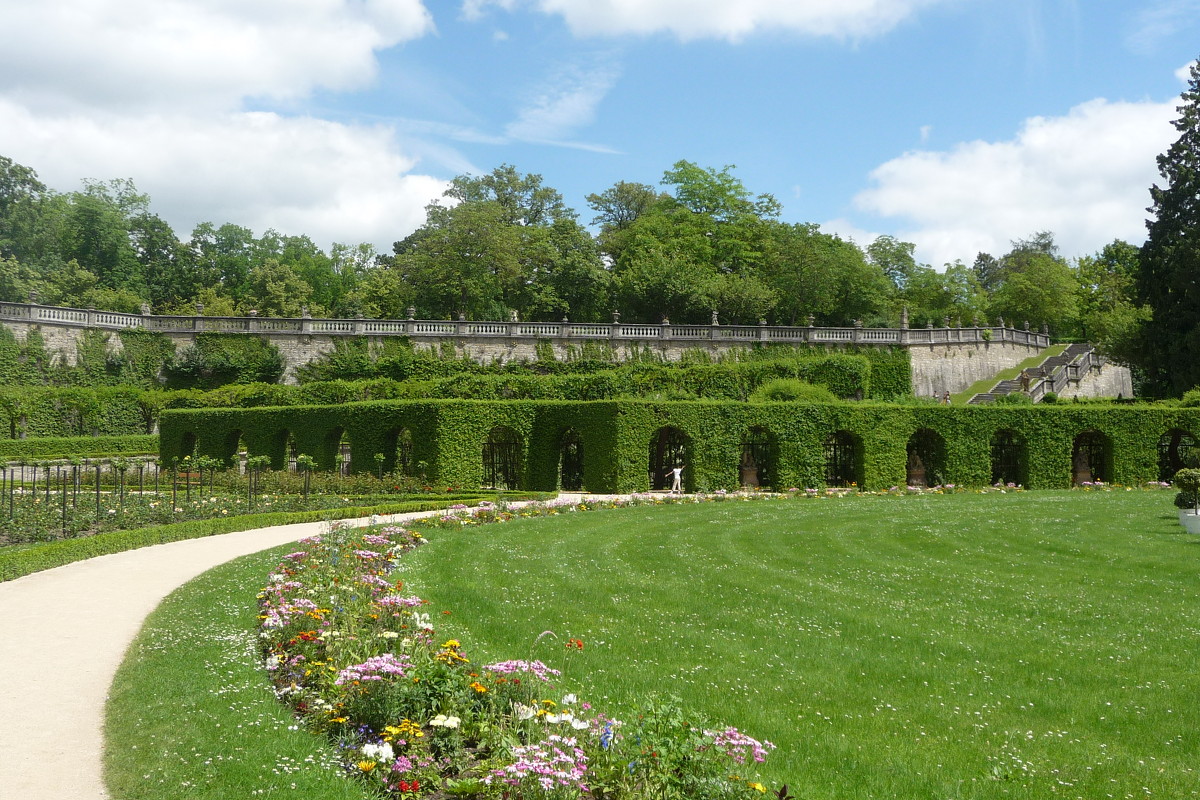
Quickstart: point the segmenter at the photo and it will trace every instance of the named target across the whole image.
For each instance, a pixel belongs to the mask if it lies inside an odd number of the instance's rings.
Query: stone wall
[[[948,391],[952,394],[963,391],[977,381],[993,377],[1002,370],[1012,368],[1024,360],[1040,353],[1042,348],[1008,342],[985,342],[976,344],[918,345],[910,346],[913,390],[916,396],[928,397]]]
[[[1098,370],[1091,370],[1077,382],[1070,383],[1068,388],[1059,394],[1060,399],[1107,397],[1115,397],[1132,398],[1133,394],[1132,377],[1129,368],[1105,362]]]
[[[448,351],[483,362],[535,361],[539,348],[548,346],[561,361],[594,346],[624,359],[632,350],[649,351],[668,361],[679,360],[686,351],[701,350],[715,357],[733,350],[763,345],[826,347],[834,351],[849,346],[906,347],[912,355],[914,392],[920,396],[960,391],[1039,352],[1049,344],[1048,333],[1000,326],[992,327],[890,328],[793,326],[746,326],[696,325],[596,324],[463,321],[386,320],[240,317],[182,317],[135,314],[0,302],[0,320],[22,341],[34,327],[39,330],[49,351],[73,364],[84,330],[110,331],[110,347],[120,348],[118,330],[133,328],[162,333],[179,349],[191,344],[200,331],[261,336],[277,346],[286,363],[284,381],[294,382],[297,368],[332,350],[338,337],[364,336],[376,342],[397,335],[408,339],[416,348]]]

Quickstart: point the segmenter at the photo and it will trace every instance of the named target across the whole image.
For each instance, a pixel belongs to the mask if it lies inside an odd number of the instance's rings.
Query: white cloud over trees
[[[917,244],[919,254],[935,266],[959,258],[969,263],[977,252],[1005,253],[1010,242],[1041,230],[1053,231],[1062,250],[1067,253],[1093,252],[1117,237],[1139,243],[1144,237],[1148,189],[1157,179],[1156,158],[1174,139],[1175,102],[1114,102],[1098,99],[1075,106],[1065,116],[1028,118],[1010,141],[968,141],[946,151],[910,151],[877,167],[870,175],[871,186],[855,196],[858,209],[907,223],[907,229],[896,235]]]

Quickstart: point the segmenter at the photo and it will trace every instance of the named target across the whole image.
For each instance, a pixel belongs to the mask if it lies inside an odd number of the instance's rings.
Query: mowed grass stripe
[[[772,503],[727,502],[570,515],[430,534],[431,544],[411,555],[404,567],[411,588],[451,612],[443,627],[468,643],[476,659],[538,656],[568,669],[564,681],[603,707],[629,708],[649,692],[677,693],[707,718],[727,722],[780,745],[768,763],[771,774],[813,798],[1194,796],[1199,794],[1200,684],[1192,667],[1200,641],[1199,543],[1178,527],[1168,492],[1041,492],[1028,494],[836,499]],[[561,645],[570,636],[586,640],[586,650],[568,657]]]

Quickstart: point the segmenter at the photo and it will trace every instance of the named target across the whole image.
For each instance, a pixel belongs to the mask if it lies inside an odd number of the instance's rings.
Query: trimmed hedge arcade
[[[333,469],[346,449],[351,471],[405,471],[444,485],[550,490],[579,483],[592,492],[632,492],[664,487],[670,468],[682,464],[685,489],[705,492],[754,484],[778,489],[850,485],[876,490],[909,484],[979,486],[1010,482],[1030,488],[1062,488],[1091,481],[1135,485],[1166,478],[1195,459],[1200,409],[1148,405],[968,406],[896,405],[876,403],[781,403],[606,401],[591,402],[431,400],[370,402],[275,408],[168,410],[161,415],[160,455],[166,464],[194,453],[229,460],[243,447],[251,455],[269,455],[273,468],[283,468],[290,453],[313,455],[318,469]]]

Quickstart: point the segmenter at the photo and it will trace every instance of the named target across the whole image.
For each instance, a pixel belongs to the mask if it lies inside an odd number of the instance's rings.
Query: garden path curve
[[[107,800],[102,773],[104,708],[109,687],[126,651],[148,615],[174,589],[207,570],[235,558],[319,533],[324,523],[308,523],[272,527],[175,542],[97,557],[0,583],[0,608],[4,618],[3,678],[0,682],[0,800]],[[440,512],[424,512],[377,517],[381,522],[399,522]],[[369,524],[369,519],[346,521],[356,525]]]

